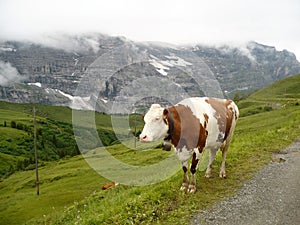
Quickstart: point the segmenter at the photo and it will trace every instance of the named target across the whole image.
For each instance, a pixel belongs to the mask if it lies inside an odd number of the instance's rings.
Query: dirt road
[[[276,225],[300,225],[300,140],[296,140],[292,145],[273,156],[273,162],[263,168],[250,180],[241,188],[235,196],[229,198],[198,214],[192,219],[191,224],[197,224],[202,225],[206,224],[221,225],[265,225],[269,224]]]

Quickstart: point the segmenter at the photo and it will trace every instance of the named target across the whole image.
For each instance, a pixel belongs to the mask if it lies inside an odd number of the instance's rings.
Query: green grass
[[[289,95],[286,101],[284,95],[267,95],[268,89],[262,92],[257,92],[245,100],[238,103],[242,116],[238,122],[232,143],[229,149],[227,160],[227,179],[217,178],[221,161],[221,157],[219,153],[213,165],[213,178],[205,180],[203,171],[197,171],[197,192],[193,194],[178,191],[184,175],[181,170],[166,180],[152,185],[135,187],[124,185],[120,185],[104,191],[101,190],[101,186],[109,181],[98,174],[87,165],[86,161],[79,156],[55,162],[50,162],[40,169],[41,191],[40,197],[35,194],[34,179],[35,175],[33,171],[18,172],[3,180],[0,184],[0,224],[136,224],[187,224],[191,217],[200,210],[226,197],[231,196],[264,165],[270,162],[272,154],[287,146],[293,141],[300,136],[300,106],[296,103],[300,100],[298,96],[291,100],[290,96],[297,96],[299,88],[283,88]],[[163,160],[172,153],[164,152],[158,148],[151,151],[144,151],[138,142],[138,151],[128,148],[133,145],[132,140],[125,143],[128,147],[120,144],[111,146],[106,148],[114,157],[129,164],[142,166]],[[279,86],[273,87],[273,93],[280,93],[283,87]],[[292,83],[297,83],[300,75],[290,78]],[[280,107],[263,108],[280,102]],[[286,80],[282,83],[286,87],[292,85]],[[101,152],[101,148],[94,150],[96,155]],[[159,170],[152,173],[162,173]]]
[[[203,178],[204,172],[197,172],[197,185],[198,191],[193,195],[178,191],[182,181],[182,173],[181,171],[167,180],[157,184],[141,187],[130,187],[121,185],[107,191],[101,191],[93,195],[68,209],[60,218],[53,221],[51,217],[47,219],[55,224],[73,224],[77,222],[81,224],[138,224],[142,223],[149,224],[153,223],[170,224],[186,224],[192,215],[203,208],[225,197],[233,195],[238,188],[248,179],[252,177],[257,170],[270,161],[272,153],[277,151],[288,145],[296,138],[300,136],[300,107],[295,106],[285,109],[281,109],[241,118],[238,124],[230,150],[228,154],[227,167],[228,179],[222,179],[218,178],[218,173],[221,162],[220,153],[213,167],[214,178],[210,179]],[[131,163],[136,163],[137,158],[123,156],[124,161],[130,162],[130,158],[132,158]],[[145,152],[144,157],[148,157]]]
[[[270,100],[281,99],[286,101],[287,100],[299,100],[300,96],[300,74],[299,74],[275,82],[269,86],[262,89],[251,95],[250,99],[256,99],[263,100],[265,99]]]
[[[33,157],[33,115],[25,112],[27,110],[21,110],[19,111],[11,109],[6,109],[0,108],[0,152],[9,155],[22,156],[26,161]],[[37,116],[37,141],[38,151],[40,159],[45,161],[58,159],[68,155],[72,156],[77,154],[75,141],[72,129],[72,125],[67,123],[56,121],[45,117]],[[23,169],[15,164],[15,170]],[[21,107],[17,104],[14,104],[16,108]],[[5,172],[1,171],[1,175],[5,174]]]
[[[0,124],[3,124],[4,120],[21,119],[22,121],[25,117],[26,122],[30,117],[32,122],[33,106],[35,106],[37,111],[37,116],[41,118],[48,119],[53,121],[60,122],[68,124],[72,124],[72,109],[67,107],[57,106],[38,105],[32,104],[18,104],[0,101]],[[79,111],[79,116],[85,118],[93,116],[95,117],[95,123],[98,128],[107,129],[111,129],[111,116],[101,113],[97,113],[90,111]],[[140,129],[142,126],[142,121],[139,115],[136,118],[137,125]],[[130,126],[133,127],[134,119],[134,115],[130,115]],[[80,125],[84,126],[84,122]],[[118,118],[118,115],[113,117]]]
[[[300,74],[296,75],[275,82],[269,86],[262,89],[256,92],[251,95],[246,99],[237,103],[240,109],[240,116],[247,116],[255,114],[269,111],[280,108],[284,108],[290,106],[300,106]]]
[[[58,217],[66,208],[99,190],[102,184],[106,182],[106,180],[93,171],[80,156],[78,156],[68,160],[61,160],[57,162],[48,163],[45,167],[40,168],[39,172],[40,180],[40,195],[36,196],[35,181],[35,171],[27,171],[16,173],[3,181],[0,185],[0,224],[23,224],[33,218],[44,218],[50,215],[54,218]]]
[[[22,170],[26,169],[28,163],[24,162],[22,167],[20,161],[32,161],[33,153],[33,104],[17,104],[4,102],[0,102],[0,153],[17,156],[23,156],[14,161],[11,157],[6,157],[7,161],[0,166],[0,178],[5,177],[17,170]],[[37,112],[37,141],[38,153],[40,160],[47,161],[56,160],[68,156],[73,156],[79,154],[75,141],[72,123],[72,110],[66,107],[49,106],[41,105],[35,105]],[[96,138],[89,139],[85,137],[91,137],[92,129],[87,129],[89,126],[84,119],[95,117],[95,122],[98,133],[101,138],[103,146],[110,145],[118,142],[111,125],[111,116],[100,113],[96,113],[89,111],[74,111],[80,115],[81,124],[79,129],[85,132],[84,141],[89,148],[92,149],[100,146],[99,142]],[[141,118],[137,116],[136,121],[139,131],[142,127]],[[114,118],[127,118],[124,116],[118,116]],[[3,157],[1,157],[0,162],[4,162]],[[130,124],[133,125],[133,118]]]

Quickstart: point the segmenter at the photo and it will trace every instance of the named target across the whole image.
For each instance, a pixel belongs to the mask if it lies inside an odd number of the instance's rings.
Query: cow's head
[[[149,110],[144,117],[144,120],[145,124],[142,132],[140,135],[140,141],[145,142],[157,141],[162,139],[167,136],[168,130],[168,126],[164,121],[164,114],[163,116],[164,109],[158,104],[153,104],[150,108]]]

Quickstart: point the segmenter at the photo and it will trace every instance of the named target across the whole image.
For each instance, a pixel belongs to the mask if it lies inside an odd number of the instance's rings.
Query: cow
[[[173,106],[166,108],[161,107],[159,104],[152,104],[149,110],[144,117],[145,124],[140,137],[140,142],[147,142],[158,141],[164,139],[166,143],[171,143],[174,147],[175,152],[182,164],[182,168],[184,172],[184,178],[180,190],[186,190],[191,193],[196,191],[196,180],[195,175],[198,163],[205,149],[210,150],[208,165],[205,174],[206,179],[211,177],[212,164],[219,148],[222,152],[222,162],[219,175],[222,178],[226,178],[225,165],[226,157],[227,153],[239,115],[239,111],[237,106],[232,100],[204,97],[194,97],[185,99]],[[188,162],[191,157],[192,159],[190,167],[191,179],[189,182],[188,167]]]

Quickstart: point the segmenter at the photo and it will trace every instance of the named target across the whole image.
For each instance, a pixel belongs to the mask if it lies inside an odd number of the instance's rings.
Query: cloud
[[[53,34],[42,35],[32,40],[33,42],[44,45],[50,47],[60,49],[62,49],[69,52],[85,52],[92,51],[96,53],[100,49],[98,40],[100,34],[93,33],[83,34],[78,34],[74,35],[70,33],[69,34],[65,33],[51,33]],[[104,35],[101,36],[104,37]]]
[[[268,45],[274,46],[278,49],[287,49],[296,53],[300,60],[300,45],[299,41],[300,29],[297,29],[300,25],[300,0],[267,0],[263,1],[257,0],[231,0],[221,1],[213,0],[209,1],[191,0],[155,0],[149,1],[131,0],[127,1],[121,0],[102,1],[96,0],[88,0],[84,1],[78,0],[25,0],[0,0],[0,39],[8,39],[21,38],[30,39],[43,33],[52,34],[56,32],[77,33],[98,32],[116,36],[124,36],[134,41],[156,41],[177,44],[211,44],[229,42],[243,42],[254,41]],[[52,41],[60,42],[60,38]]]
[[[12,83],[17,83],[22,81],[26,78],[25,77],[20,75],[15,67],[14,67],[8,62],[6,62],[0,61],[0,86],[7,86],[11,84]]]

